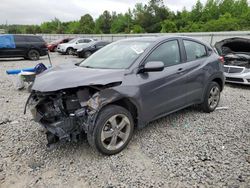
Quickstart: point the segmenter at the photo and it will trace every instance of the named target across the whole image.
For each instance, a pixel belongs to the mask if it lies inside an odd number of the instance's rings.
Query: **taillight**
[[[224,64],[225,61],[223,56],[220,56],[219,59],[220,63]]]

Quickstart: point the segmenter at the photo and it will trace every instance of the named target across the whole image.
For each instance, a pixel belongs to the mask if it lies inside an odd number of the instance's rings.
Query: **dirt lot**
[[[132,140],[127,149],[117,155],[109,157],[98,154],[91,149],[86,141],[61,145],[50,151],[46,148],[46,141],[44,132],[32,119],[30,113],[23,115],[23,108],[28,95],[27,91],[16,91],[13,85],[11,76],[5,74],[5,69],[31,67],[40,62],[48,63],[48,59],[44,57],[37,62],[18,60],[0,60],[0,106],[0,187],[85,187],[199,187],[250,187],[250,87],[231,85],[227,85],[222,94],[220,106],[229,107],[225,110],[218,110],[210,114],[203,113],[196,107],[191,107],[154,122],[142,130],[136,130]],[[55,65],[72,60],[79,61],[77,58],[52,54],[52,60]]]

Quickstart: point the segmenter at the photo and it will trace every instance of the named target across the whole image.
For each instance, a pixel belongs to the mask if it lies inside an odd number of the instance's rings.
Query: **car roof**
[[[11,35],[16,36],[29,37],[43,37],[39,35],[32,35],[22,34],[24,35],[20,34],[13,34]]]
[[[207,44],[205,44],[205,43],[201,41],[190,37],[182,36],[176,36],[172,35],[174,36],[162,36],[146,37],[137,37],[125,39],[120,40],[123,41],[127,41],[131,42],[133,41],[137,42],[135,41],[139,42],[141,41],[144,42],[142,41],[149,42],[159,42],[169,39],[185,39],[195,41],[203,44],[207,46]]]

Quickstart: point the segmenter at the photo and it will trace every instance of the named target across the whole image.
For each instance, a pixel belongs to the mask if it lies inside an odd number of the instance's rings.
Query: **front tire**
[[[214,111],[218,105],[220,100],[220,92],[221,90],[219,84],[216,82],[211,82],[208,87],[204,98],[204,102],[202,103],[202,107],[203,111],[209,113]]]
[[[67,48],[66,53],[66,54],[71,55],[73,55],[74,51],[73,48],[69,47],[71,48]]]
[[[107,155],[111,155],[116,154],[123,150],[128,144],[131,139],[133,132],[134,128],[134,124],[133,119],[129,111],[122,107],[115,105],[108,105],[101,110],[98,115],[94,129],[92,133],[88,133],[88,141],[90,145],[103,154]]]
[[[87,58],[93,54],[89,51],[86,51],[84,54],[84,58]]]

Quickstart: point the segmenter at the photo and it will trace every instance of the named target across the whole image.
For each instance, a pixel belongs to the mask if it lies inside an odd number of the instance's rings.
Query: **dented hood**
[[[95,69],[76,66],[76,65],[72,63],[67,63],[69,64],[64,64],[51,68],[36,76],[32,89],[37,91],[44,92],[48,92],[55,91],[63,89],[72,88],[81,86],[98,85],[105,85],[111,83],[118,82],[122,81],[124,74],[124,70],[110,69]]]

